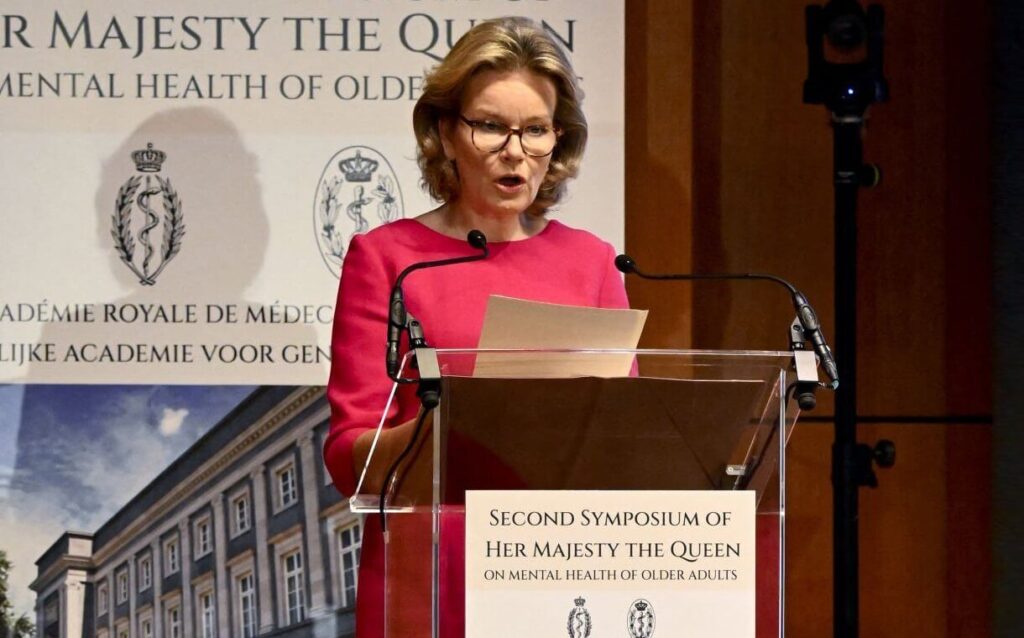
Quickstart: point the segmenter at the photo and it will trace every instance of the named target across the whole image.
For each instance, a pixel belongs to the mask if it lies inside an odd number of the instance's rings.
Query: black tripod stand
[[[873,187],[879,183],[880,173],[876,166],[863,163],[861,137],[868,106],[887,99],[887,85],[882,73],[883,11],[880,5],[870,5],[865,12],[857,0],[829,0],[825,6],[810,5],[806,9],[806,27],[809,67],[803,98],[805,103],[824,104],[831,114],[834,137],[835,253],[835,326],[836,359],[842,384],[836,391],[835,436],[832,452],[833,522],[834,638],[856,638],[859,633],[859,604],[858,489],[862,486],[877,487],[874,464],[888,468],[896,460],[892,442],[880,441],[874,448],[857,442],[856,357],[857,195],[860,187]]]

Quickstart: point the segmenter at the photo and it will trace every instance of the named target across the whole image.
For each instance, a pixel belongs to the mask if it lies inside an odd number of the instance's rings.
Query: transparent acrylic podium
[[[419,372],[440,378],[441,398],[385,493],[388,534],[384,546],[386,637],[462,637],[464,633],[464,505],[466,490],[753,490],[757,506],[756,585],[756,638],[783,635],[785,528],[785,445],[799,412],[786,391],[794,379],[792,352],[637,350],[633,351],[429,350],[420,353]],[[379,517],[381,481],[397,454],[377,445],[380,429],[351,503],[353,511]],[[385,415],[397,397],[410,395],[393,391]]]

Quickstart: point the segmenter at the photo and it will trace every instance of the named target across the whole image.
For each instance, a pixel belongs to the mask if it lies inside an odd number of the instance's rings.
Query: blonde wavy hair
[[[507,71],[528,70],[551,80],[558,92],[553,125],[562,132],[552,155],[547,173],[529,210],[533,214],[542,215],[564,196],[567,180],[577,175],[587,140],[587,123],[581,108],[583,94],[567,56],[551,36],[532,20],[518,17],[506,17],[486,21],[476,25],[461,37],[442,62],[428,74],[413,113],[413,124],[418,146],[417,160],[422,174],[422,184],[434,199],[445,202],[455,201],[460,193],[456,166],[446,158],[442,145],[440,127],[442,120],[458,117],[464,90],[473,76],[483,70]]]

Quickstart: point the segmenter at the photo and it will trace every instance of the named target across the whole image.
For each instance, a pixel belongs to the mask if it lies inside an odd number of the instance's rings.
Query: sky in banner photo
[[[93,532],[255,389],[251,386],[9,385],[0,387],[0,546],[14,565],[11,574],[11,595],[18,614],[25,613],[34,620],[34,593],[28,588],[36,574],[35,561],[66,530]]]

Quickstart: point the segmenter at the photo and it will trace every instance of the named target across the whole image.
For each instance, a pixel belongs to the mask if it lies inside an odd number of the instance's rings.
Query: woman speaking
[[[415,218],[394,221],[352,239],[342,271],[333,330],[332,367],[327,393],[332,409],[331,426],[324,450],[326,464],[339,491],[352,495],[358,471],[353,450],[367,447],[393,385],[385,370],[383,345],[388,323],[388,292],[400,272],[411,263],[475,254],[465,239],[470,230],[479,229],[487,236],[491,254],[486,260],[418,271],[405,286],[406,306],[425,328],[431,345],[440,348],[474,348],[477,344],[490,294],[561,304],[610,308],[628,308],[623,281],[613,265],[614,247],[587,232],[567,227],[545,215],[565,193],[567,180],[576,176],[587,140],[587,124],[581,109],[582,95],[565,52],[536,24],[523,18],[504,18],[480,23],[464,35],[428,77],[412,114],[424,187],[442,205]],[[377,517],[368,517],[363,539],[357,598],[357,636],[364,638],[384,636],[384,574],[383,541]],[[402,386],[385,423],[394,435],[410,428],[420,406],[413,386]]]

